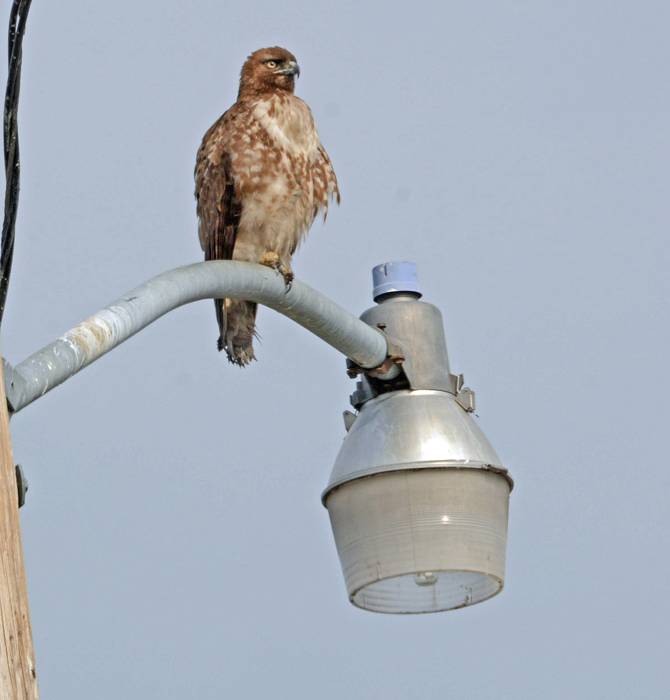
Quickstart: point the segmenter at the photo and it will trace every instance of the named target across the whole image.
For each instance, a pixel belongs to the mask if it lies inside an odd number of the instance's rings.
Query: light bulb
[[[438,574],[431,572],[422,572],[415,574],[414,579],[415,583],[420,586],[430,586],[435,585],[438,579]]]

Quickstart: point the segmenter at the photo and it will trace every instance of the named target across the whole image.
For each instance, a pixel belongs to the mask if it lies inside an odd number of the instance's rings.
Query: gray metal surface
[[[361,320],[373,327],[382,327],[389,337],[402,348],[405,359],[402,367],[412,389],[424,389],[448,391],[456,395],[456,378],[451,374],[441,313],[434,305],[418,300],[415,296],[401,292],[388,296],[375,306],[361,314]]]
[[[163,273],[134,289],[22,362],[11,369],[14,377],[11,404],[13,412],[20,410],[70,377],[166,313],[187,303],[210,298],[242,298],[265,305],[292,319],[365,368],[377,368],[387,357],[387,340],[380,331],[370,327],[314,289],[296,279],[288,294],[282,276],[269,268],[256,264],[228,261],[209,261],[182,267]]]
[[[352,480],[378,473],[399,470],[448,467],[454,468],[487,469],[504,475],[512,486],[512,481],[497,454],[471,415],[458,404],[454,395],[444,391],[417,391],[403,390],[380,395],[364,404],[359,415],[347,433],[333,468],[328,486],[323,495],[323,499],[337,486]]]

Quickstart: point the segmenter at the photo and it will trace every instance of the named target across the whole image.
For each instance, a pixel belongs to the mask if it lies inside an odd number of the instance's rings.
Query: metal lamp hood
[[[502,475],[507,473],[495,451],[471,415],[458,404],[454,395],[443,391],[419,390],[401,390],[381,395],[365,403],[347,435],[335,462],[328,486],[323,496],[324,502],[330,491],[348,481],[379,473],[408,469],[420,469],[446,467],[488,470]]]

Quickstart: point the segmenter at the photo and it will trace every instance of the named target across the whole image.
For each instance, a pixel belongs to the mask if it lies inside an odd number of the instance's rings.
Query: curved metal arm
[[[7,388],[12,410],[17,412],[165,314],[185,304],[208,298],[240,298],[260,303],[284,314],[322,339],[364,368],[375,368],[383,363],[387,355],[387,342],[385,336],[307,285],[296,280],[288,294],[282,276],[268,268],[257,264],[228,261],[209,261],[190,265],[165,272],[138,287],[89,318],[13,368],[13,391],[10,397],[10,381]]]

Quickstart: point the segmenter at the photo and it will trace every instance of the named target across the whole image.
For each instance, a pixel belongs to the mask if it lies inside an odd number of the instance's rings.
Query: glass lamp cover
[[[327,494],[326,500],[350,600],[354,605],[372,611],[388,613],[412,613],[435,612],[459,608],[486,600],[501,591],[504,583],[508,509],[510,486],[505,476],[483,469],[442,468],[401,469],[348,481]]]

